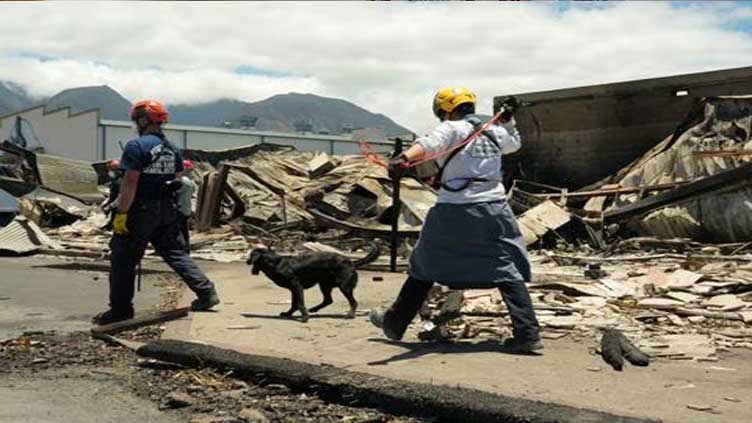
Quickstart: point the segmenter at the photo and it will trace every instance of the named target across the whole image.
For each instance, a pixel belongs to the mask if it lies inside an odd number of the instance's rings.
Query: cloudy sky
[[[752,4],[745,2],[628,2],[606,3],[528,2],[318,2],[158,3],[94,2],[0,3],[0,8],[0,79],[22,84],[32,95],[45,96],[73,86],[108,84],[131,100],[143,97],[161,98],[170,103],[203,102],[225,97],[255,102],[279,93],[304,92],[347,99],[373,112],[386,114],[402,125],[422,133],[434,124],[429,103],[437,87],[463,84],[479,93],[479,112],[490,113],[492,97],[497,95],[752,65]]]

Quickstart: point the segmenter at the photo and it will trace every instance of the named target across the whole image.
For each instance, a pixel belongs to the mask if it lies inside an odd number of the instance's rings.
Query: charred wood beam
[[[94,338],[100,338],[104,335],[111,335],[128,330],[136,329],[137,328],[180,318],[187,316],[189,312],[189,307],[184,307],[171,310],[154,312],[126,320],[105,325],[95,327],[90,330]]]
[[[584,191],[569,192],[565,189],[559,188],[560,192],[550,193],[534,193],[528,192],[522,189],[517,185],[513,186],[510,196],[521,196],[524,198],[534,198],[540,201],[549,199],[553,200],[558,199],[585,199],[593,197],[623,194],[658,191],[667,190],[689,183],[689,181],[677,181],[669,183],[631,187],[625,187]],[[548,189],[554,188],[554,187],[542,185]]]
[[[348,230],[355,234],[360,236],[371,237],[390,238],[392,233],[390,227],[386,225],[381,225],[385,228],[380,228],[363,226],[358,224],[337,219],[313,208],[307,211],[323,224],[330,227]],[[417,238],[420,233],[420,229],[402,229],[398,231],[399,237],[404,237]]]
[[[705,157],[732,157],[745,156],[752,155],[752,149],[733,149],[731,150],[710,150],[698,151],[692,152],[693,156],[702,158]]]
[[[229,166],[222,164],[217,171],[205,175],[203,184],[200,190],[197,218],[197,230],[204,231],[215,225],[218,222],[221,200],[225,191],[226,182],[229,170]]]
[[[752,179],[752,163],[737,168],[681,185],[669,191],[665,191],[640,201],[618,209],[604,212],[604,223],[609,223],[623,220],[646,213],[651,211],[674,203],[717,190],[726,189],[749,183]]]

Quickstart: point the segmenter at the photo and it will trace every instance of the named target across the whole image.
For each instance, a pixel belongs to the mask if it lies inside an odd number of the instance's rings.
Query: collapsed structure
[[[752,221],[749,216],[749,182],[752,177],[749,144],[752,118],[752,97],[746,96],[704,98],[697,102],[677,130],[642,156],[613,175],[577,191],[524,181],[516,181],[511,194],[512,205],[519,211],[550,199],[561,207],[565,207],[591,230],[592,244],[602,248],[606,239],[615,237],[650,236],[661,238],[684,238],[704,242],[726,243],[752,241]]]
[[[751,199],[752,158],[752,96],[705,97],[695,104],[678,128],[640,157],[606,178],[577,190],[518,179],[514,181],[508,195],[531,253],[535,270],[530,289],[546,337],[591,337],[599,329],[616,327],[637,340],[637,345],[652,355],[681,359],[716,360],[719,348],[752,347],[752,255],[747,253],[752,243]],[[393,183],[384,169],[361,155],[330,156],[323,153],[300,152],[289,146],[263,144],[223,151],[184,150],[184,156],[197,164],[193,176],[200,186],[195,201],[195,235],[190,238],[194,257],[230,262],[243,260],[250,246],[261,243],[285,251],[336,251],[349,256],[354,239],[391,237]],[[41,253],[103,259],[108,253],[108,219],[96,206],[106,193],[104,163],[89,164],[33,153],[6,141],[0,147],[0,216],[0,252],[15,254]],[[497,322],[507,317],[497,292],[482,291],[455,292],[437,289],[422,312],[422,339],[446,339],[504,335]],[[402,178],[398,223],[400,264],[402,269],[437,193],[418,179]],[[370,269],[387,269],[385,257],[371,264]]]

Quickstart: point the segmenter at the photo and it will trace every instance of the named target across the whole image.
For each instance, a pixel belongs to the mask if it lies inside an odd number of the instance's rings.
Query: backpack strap
[[[451,192],[459,192],[468,188],[471,183],[478,182],[487,182],[488,178],[465,178],[465,182],[460,187],[454,188],[442,182],[443,174],[450,161],[462,150],[466,148],[475,140],[473,140],[462,148],[458,148],[454,150],[449,154],[444,163],[439,169],[436,176],[437,186]],[[480,133],[487,138],[501,151],[500,145],[495,133],[488,130],[486,130]],[[465,120],[473,125],[476,131],[483,126],[482,122],[476,116],[468,115]],[[467,140],[473,134],[470,134],[463,142]]]
[[[177,150],[170,141],[166,139],[165,135],[161,132],[160,132],[150,134],[160,138],[161,142],[162,142],[162,146],[168,150],[177,158],[178,154],[177,155]],[[161,157],[168,154],[163,149],[160,153],[153,157],[152,157],[151,161],[143,168],[148,168],[157,161]]]

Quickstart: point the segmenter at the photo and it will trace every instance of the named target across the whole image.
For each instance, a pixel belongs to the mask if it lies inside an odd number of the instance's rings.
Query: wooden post
[[[399,238],[398,227],[401,205],[400,196],[401,172],[397,172],[393,178],[393,201],[392,205],[393,217],[391,231],[390,272],[397,272],[397,252],[399,244]],[[403,146],[403,142],[401,138],[396,138],[394,152],[393,158],[402,153]]]
[[[288,220],[286,202],[286,197],[284,191],[281,195],[280,193],[283,218],[283,224],[286,226],[288,224]]]

